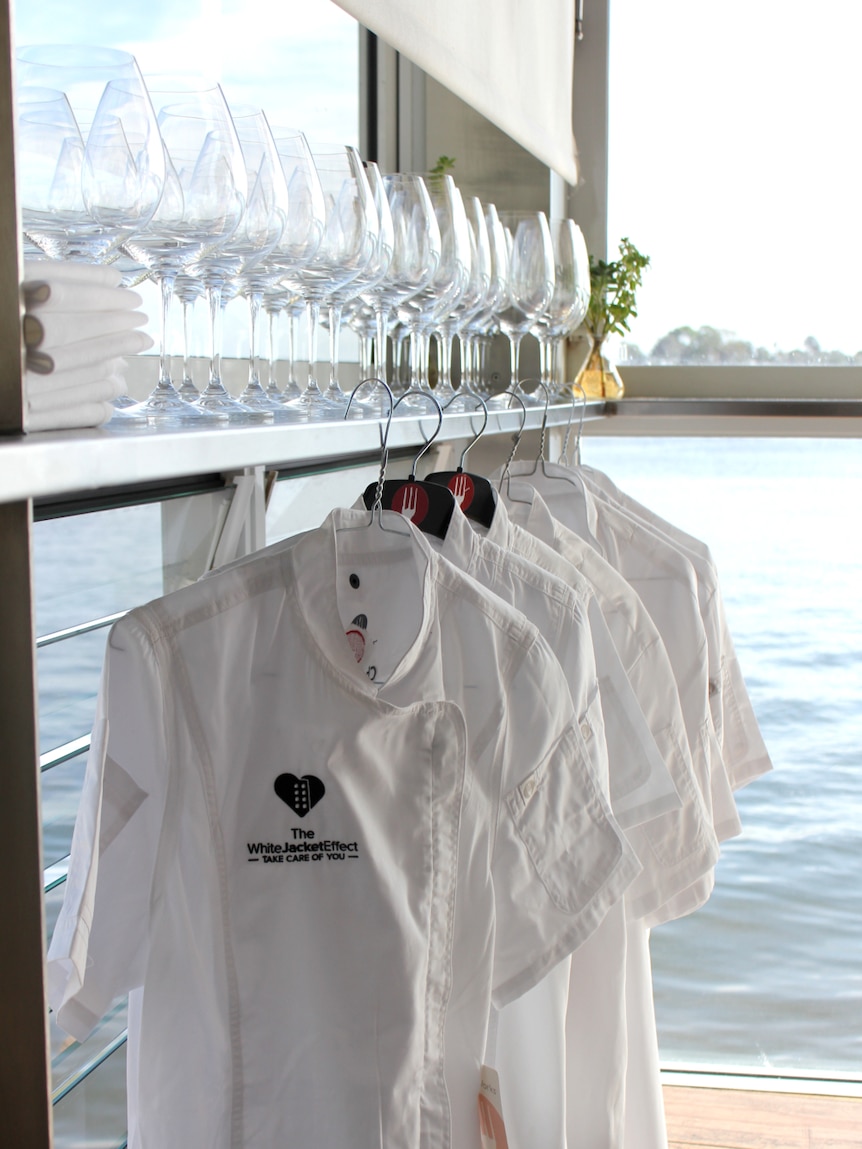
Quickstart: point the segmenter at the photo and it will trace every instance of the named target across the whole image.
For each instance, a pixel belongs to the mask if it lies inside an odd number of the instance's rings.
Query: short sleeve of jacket
[[[165,800],[166,754],[161,686],[152,647],[137,624],[128,617],[113,628],[108,643],[81,803],[75,825],[65,896],[48,952],[48,996],[62,1029],[83,1041],[116,997],[141,984],[146,961],[150,897]]]
[[[565,679],[543,640],[538,637],[512,679],[507,718],[499,743],[503,784],[492,865],[496,911],[493,1000],[497,1008],[522,995],[589,937],[638,872],[640,865],[615,821],[588,758],[580,730],[571,716]]]

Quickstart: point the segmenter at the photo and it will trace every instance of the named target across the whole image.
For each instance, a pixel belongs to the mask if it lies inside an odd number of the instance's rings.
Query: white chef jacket
[[[565,1065],[565,1099],[563,1111],[569,1149],[618,1149],[632,1129],[626,1113],[645,1114],[639,1098],[652,1096],[655,1083],[649,1072],[656,1043],[651,981],[640,976],[645,926],[612,911],[592,937],[571,956],[564,1037],[560,1040],[553,1020],[560,1014],[548,996],[533,990],[503,1010],[498,1045],[505,1105],[513,1116],[515,1149],[530,1142],[522,1137],[525,1119],[532,1112],[535,1126],[544,1134],[556,1132],[547,1115],[559,1113],[559,1065]],[[676,686],[665,647],[636,594],[610,566],[577,537],[561,528],[562,536],[571,536],[567,549],[587,570],[633,682],[637,686],[685,799],[683,808],[626,832],[648,864],[627,894],[642,916],[650,910],[659,917],[669,896],[697,887],[702,901],[712,889],[712,869],[719,852],[709,813],[695,783]],[[486,535],[572,583],[584,578],[564,556],[510,520],[502,499]],[[565,971],[557,969],[548,980],[560,999],[565,992]],[[627,987],[622,1012],[615,989],[622,981]],[[554,523],[545,509],[545,536],[566,546],[546,529]],[[631,930],[635,944],[635,954],[629,959],[627,937]],[[549,1136],[541,1143],[560,1144],[558,1136]],[[543,1107],[544,1117],[535,1119],[536,1109]],[[541,498],[535,494],[536,512],[541,508]],[[636,976],[637,992],[627,984]],[[652,1016],[652,1030],[642,1022]],[[632,1013],[631,996],[639,994]],[[708,776],[702,781],[708,793]]]
[[[538,984],[494,1016],[494,1038],[485,1057],[499,1072],[510,1149],[524,1149],[533,1144],[564,1145],[567,1110],[581,1132],[579,1144],[611,1149],[621,1134],[626,1067],[625,959],[625,915],[622,901],[611,909],[591,937]],[[670,775],[655,745],[587,580],[566,564],[567,582],[475,532],[464,514],[457,508],[442,540],[428,535],[427,542],[460,569],[525,615],[547,639],[566,676],[586,748],[598,776],[611,775],[610,803],[620,825],[629,827],[681,805]],[[267,554],[295,544],[290,538],[272,545]],[[610,763],[604,735],[605,726],[610,734]]]
[[[637,527],[630,518],[611,505],[598,503],[576,472],[563,468],[566,478],[547,477],[556,465],[547,463],[534,472],[532,463],[513,464],[512,473],[522,475],[531,489],[539,491],[554,521],[569,529],[606,559],[638,594],[661,635],[674,672],[693,758],[701,745],[708,762],[714,828],[720,841],[739,834],[741,827],[727,771],[716,736],[709,699],[709,667],[706,634],[700,614],[695,573],[687,559],[667,541]],[[532,516],[531,500],[522,503],[523,493],[509,503],[510,512],[525,520]]]
[[[566,1139],[566,1114],[580,1131],[578,1145],[609,1149],[620,1142],[626,1070],[625,912],[623,902],[610,909],[601,925],[581,947],[525,995],[506,1006],[495,1020],[496,1036],[487,1058],[499,1072],[509,1149],[528,1149],[533,1145],[563,1146]],[[575,574],[571,585],[473,531],[466,516],[456,509],[443,540],[430,540],[446,557],[526,615],[546,637],[566,673],[587,746],[607,759],[600,737],[601,715],[594,715],[598,701],[588,618],[592,595],[585,580]],[[629,686],[628,695],[607,686],[612,675],[628,684],[609,636],[603,660],[605,687],[601,692],[602,711],[610,729],[644,730],[648,753],[641,752],[638,770],[611,757],[611,773],[616,764],[630,776],[650,771],[658,752]],[[613,752],[637,752],[630,737],[612,742]],[[660,762],[660,775],[669,780],[667,768]],[[599,612],[595,625],[607,629]],[[585,697],[582,682],[591,686]]]
[[[707,545],[670,523],[617,487],[607,475],[590,467],[582,466],[578,469],[585,483],[597,495],[609,500],[665,537],[685,555],[693,565],[697,579],[699,600],[709,642],[718,648],[718,671],[710,676],[710,700],[724,758],[734,790],[771,770],[772,764],[759,727],[736,654],[722,598],[716,566]]]
[[[533,464],[519,464],[512,471],[523,473],[528,482],[504,485],[508,505],[531,529],[540,529],[564,553],[577,557],[572,532],[602,554],[639,594],[662,635],[673,666],[694,758],[700,745],[709,767],[709,785],[702,790],[705,799],[711,797],[714,828],[719,839],[739,832],[738,816],[714,727],[708,687],[709,663],[705,629],[701,620],[693,567],[663,539],[642,529],[611,506],[603,504],[600,514],[593,495],[582,483],[552,477],[554,465],[547,464],[533,472]],[[680,916],[702,905],[711,890],[713,877],[709,873],[672,898],[658,911],[628,925],[626,952],[628,1056],[620,1133],[624,1149],[664,1149],[666,1144],[648,941],[648,921],[658,922]],[[552,505],[541,501],[546,494]],[[571,1136],[578,1134],[570,1123]]]
[[[713,888],[713,868],[720,852],[713,826],[707,745],[698,743],[694,757],[689,750],[683,713],[670,661],[659,633],[634,590],[595,550],[552,518],[539,494],[525,484],[512,482],[511,493],[529,500],[526,528],[512,521],[501,498],[486,537],[511,549],[566,581],[586,578],[592,587],[641,708],[670,772],[684,805],[626,832],[645,868],[625,894],[630,914],[652,925],[667,919],[666,905],[683,894],[687,913],[704,903]],[[512,507],[518,513],[528,505],[520,502]]]
[[[597,927],[638,869],[585,758],[562,671],[535,629],[439,557],[395,514],[389,531],[361,526],[368,515],[340,511],[291,550],[214,577],[130,613],[112,632],[64,904],[49,953],[50,997],[62,1026],[82,1038],[116,996],[130,990],[130,1145],[138,1149],[269,1149],[276,1144],[478,1145],[475,1101],[488,1011],[531,987]]]

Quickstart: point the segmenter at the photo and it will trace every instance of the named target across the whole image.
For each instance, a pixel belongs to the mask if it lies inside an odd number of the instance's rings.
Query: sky
[[[329,0],[166,0],[127,0],[113,6],[97,0],[16,0],[16,44],[55,43],[85,43],[122,48],[134,53],[144,74],[179,73],[209,77],[220,81],[229,103],[253,103],[264,108],[273,126],[301,128],[309,138],[358,144],[358,35],[356,22]]]
[[[858,128],[862,94],[859,46],[862,41],[862,6],[842,0],[821,0],[817,5],[791,0],[745,0],[719,5],[701,0],[612,0],[609,207],[612,252],[619,236],[628,236],[652,261],[639,295],[639,313],[630,337],[646,351],[672,327],[708,325],[730,330],[762,347],[791,350],[813,335],[823,348],[853,353],[862,348],[862,230],[859,225],[862,196],[862,152]]]
[[[862,40],[862,6],[843,0],[738,0],[721,6],[701,0],[611,0],[609,251],[614,252],[618,238],[627,235],[650,259],[630,337],[645,351],[673,327],[707,325],[724,329],[767,349],[792,350],[812,335],[824,350],[862,350],[861,230],[858,224],[862,194],[862,155],[856,126],[862,95],[858,48]],[[310,138],[358,143],[357,24],[330,0],[130,0],[111,6],[98,0],[17,0],[16,42],[91,43],[125,47],[136,55],[144,72],[194,72],[221,80],[229,102],[260,104],[278,127],[301,127]]]

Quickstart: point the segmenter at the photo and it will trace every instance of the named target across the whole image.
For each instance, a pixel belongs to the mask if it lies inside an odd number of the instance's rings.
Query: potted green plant
[[[649,257],[642,255],[628,238],[622,238],[619,247],[619,259],[612,261],[590,259],[591,294],[589,306],[583,324],[591,342],[590,354],[577,380],[588,398],[620,398],[624,391],[623,382],[608,352],[606,340],[612,335],[621,335],[629,331],[631,319],[636,316],[636,292],[641,283],[643,271],[649,264]]]

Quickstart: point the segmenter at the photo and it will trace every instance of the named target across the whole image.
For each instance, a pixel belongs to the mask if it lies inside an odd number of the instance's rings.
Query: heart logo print
[[[325,793],[324,783],[318,778],[309,774],[305,775],[301,778],[289,773],[285,773],[278,776],[274,783],[274,789],[279,798],[284,802],[300,817],[304,817],[321,799]]]

